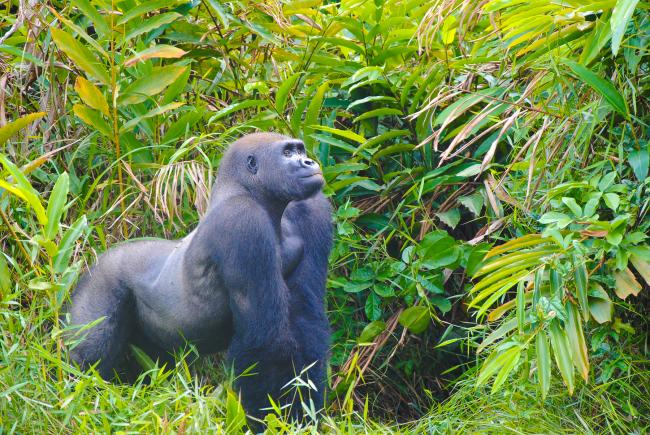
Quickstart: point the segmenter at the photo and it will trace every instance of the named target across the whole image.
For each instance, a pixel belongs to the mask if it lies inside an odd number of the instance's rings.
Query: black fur
[[[268,394],[279,404],[291,404],[293,417],[301,416],[301,407],[292,391],[282,391],[282,387],[308,366],[314,365],[306,372],[318,391],[302,391],[304,400],[311,398],[318,407],[323,407],[330,332],[324,306],[327,259],[332,242],[331,207],[321,191],[324,180],[317,164],[305,156],[303,142],[280,135],[259,133],[246,136],[235,142],[223,156],[207,214],[187,237],[177,241],[153,240],[125,243],[107,251],[80,281],[72,296],[70,311],[71,324],[80,326],[105,316],[103,321],[86,331],[87,335],[71,352],[72,358],[83,367],[97,363],[102,378],[111,378],[124,358],[128,343],[134,343],[157,359],[191,341],[204,354],[226,349],[238,375],[253,366],[252,375],[239,377],[235,386],[241,390],[244,407],[249,414],[260,418],[264,413],[259,408],[269,407]]]

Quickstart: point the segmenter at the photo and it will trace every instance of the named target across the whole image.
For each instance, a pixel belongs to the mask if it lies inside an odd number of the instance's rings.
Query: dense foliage
[[[234,2],[172,0],[138,1],[75,0],[71,2],[20,0],[3,5],[0,44],[0,320],[0,431],[97,431],[240,430],[242,412],[218,357],[187,365],[194,357],[191,347],[173,370],[161,369],[135,348],[134,353],[151,375],[134,385],[109,384],[68,364],[59,313],[82,268],[110,245],[135,236],[183,237],[203,213],[223,148],[242,134],[255,130],[278,131],[304,139],[310,153],[321,162],[335,209],[336,241],[330,261],[328,313],[333,326],[329,416],[312,416],[327,427],[349,430],[384,431],[369,420],[404,421],[421,417],[414,431],[489,431],[528,425],[531,431],[552,432],[573,420],[568,430],[643,430],[648,428],[648,287],[650,279],[649,75],[650,3],[636,0],[601,1],[497,0],[475,2],[378,0]],[[471,411],[476,408],[495,412],[489,423]],[[532,412],[512,417],[512,402]],[[453,384],[458,388],[443,406],[433,406],[449,395]],[[287,424],[278,419],[272,422],[279,431]]]

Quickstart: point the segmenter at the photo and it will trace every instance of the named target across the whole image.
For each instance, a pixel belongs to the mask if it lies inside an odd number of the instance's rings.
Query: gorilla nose
[[[302,159],[301,160],[301,164],[303,167],[312,168],[312,167],[317,168],[318,166],[318,164],[313,160],[308,158],[304,158]]]

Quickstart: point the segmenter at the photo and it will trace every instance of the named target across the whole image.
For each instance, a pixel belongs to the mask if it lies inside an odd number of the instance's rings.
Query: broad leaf
[[[90,50],[68,33],[60,29],[55,28],[51,28],[52,37],[58,47],[78,66],[88,74],[94,77],[104,84],[109,84],[110,80],[109,75],[102,62],[95,57]]]

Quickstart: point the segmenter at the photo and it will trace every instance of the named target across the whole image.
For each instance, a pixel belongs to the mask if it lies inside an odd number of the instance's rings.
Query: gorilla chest
[[[289,277],[303,258],[304,250],[304,243],[302,239],[295,231],[286,230],[284,225],[283,229],[281,242],[282,272],[285,279]]]

